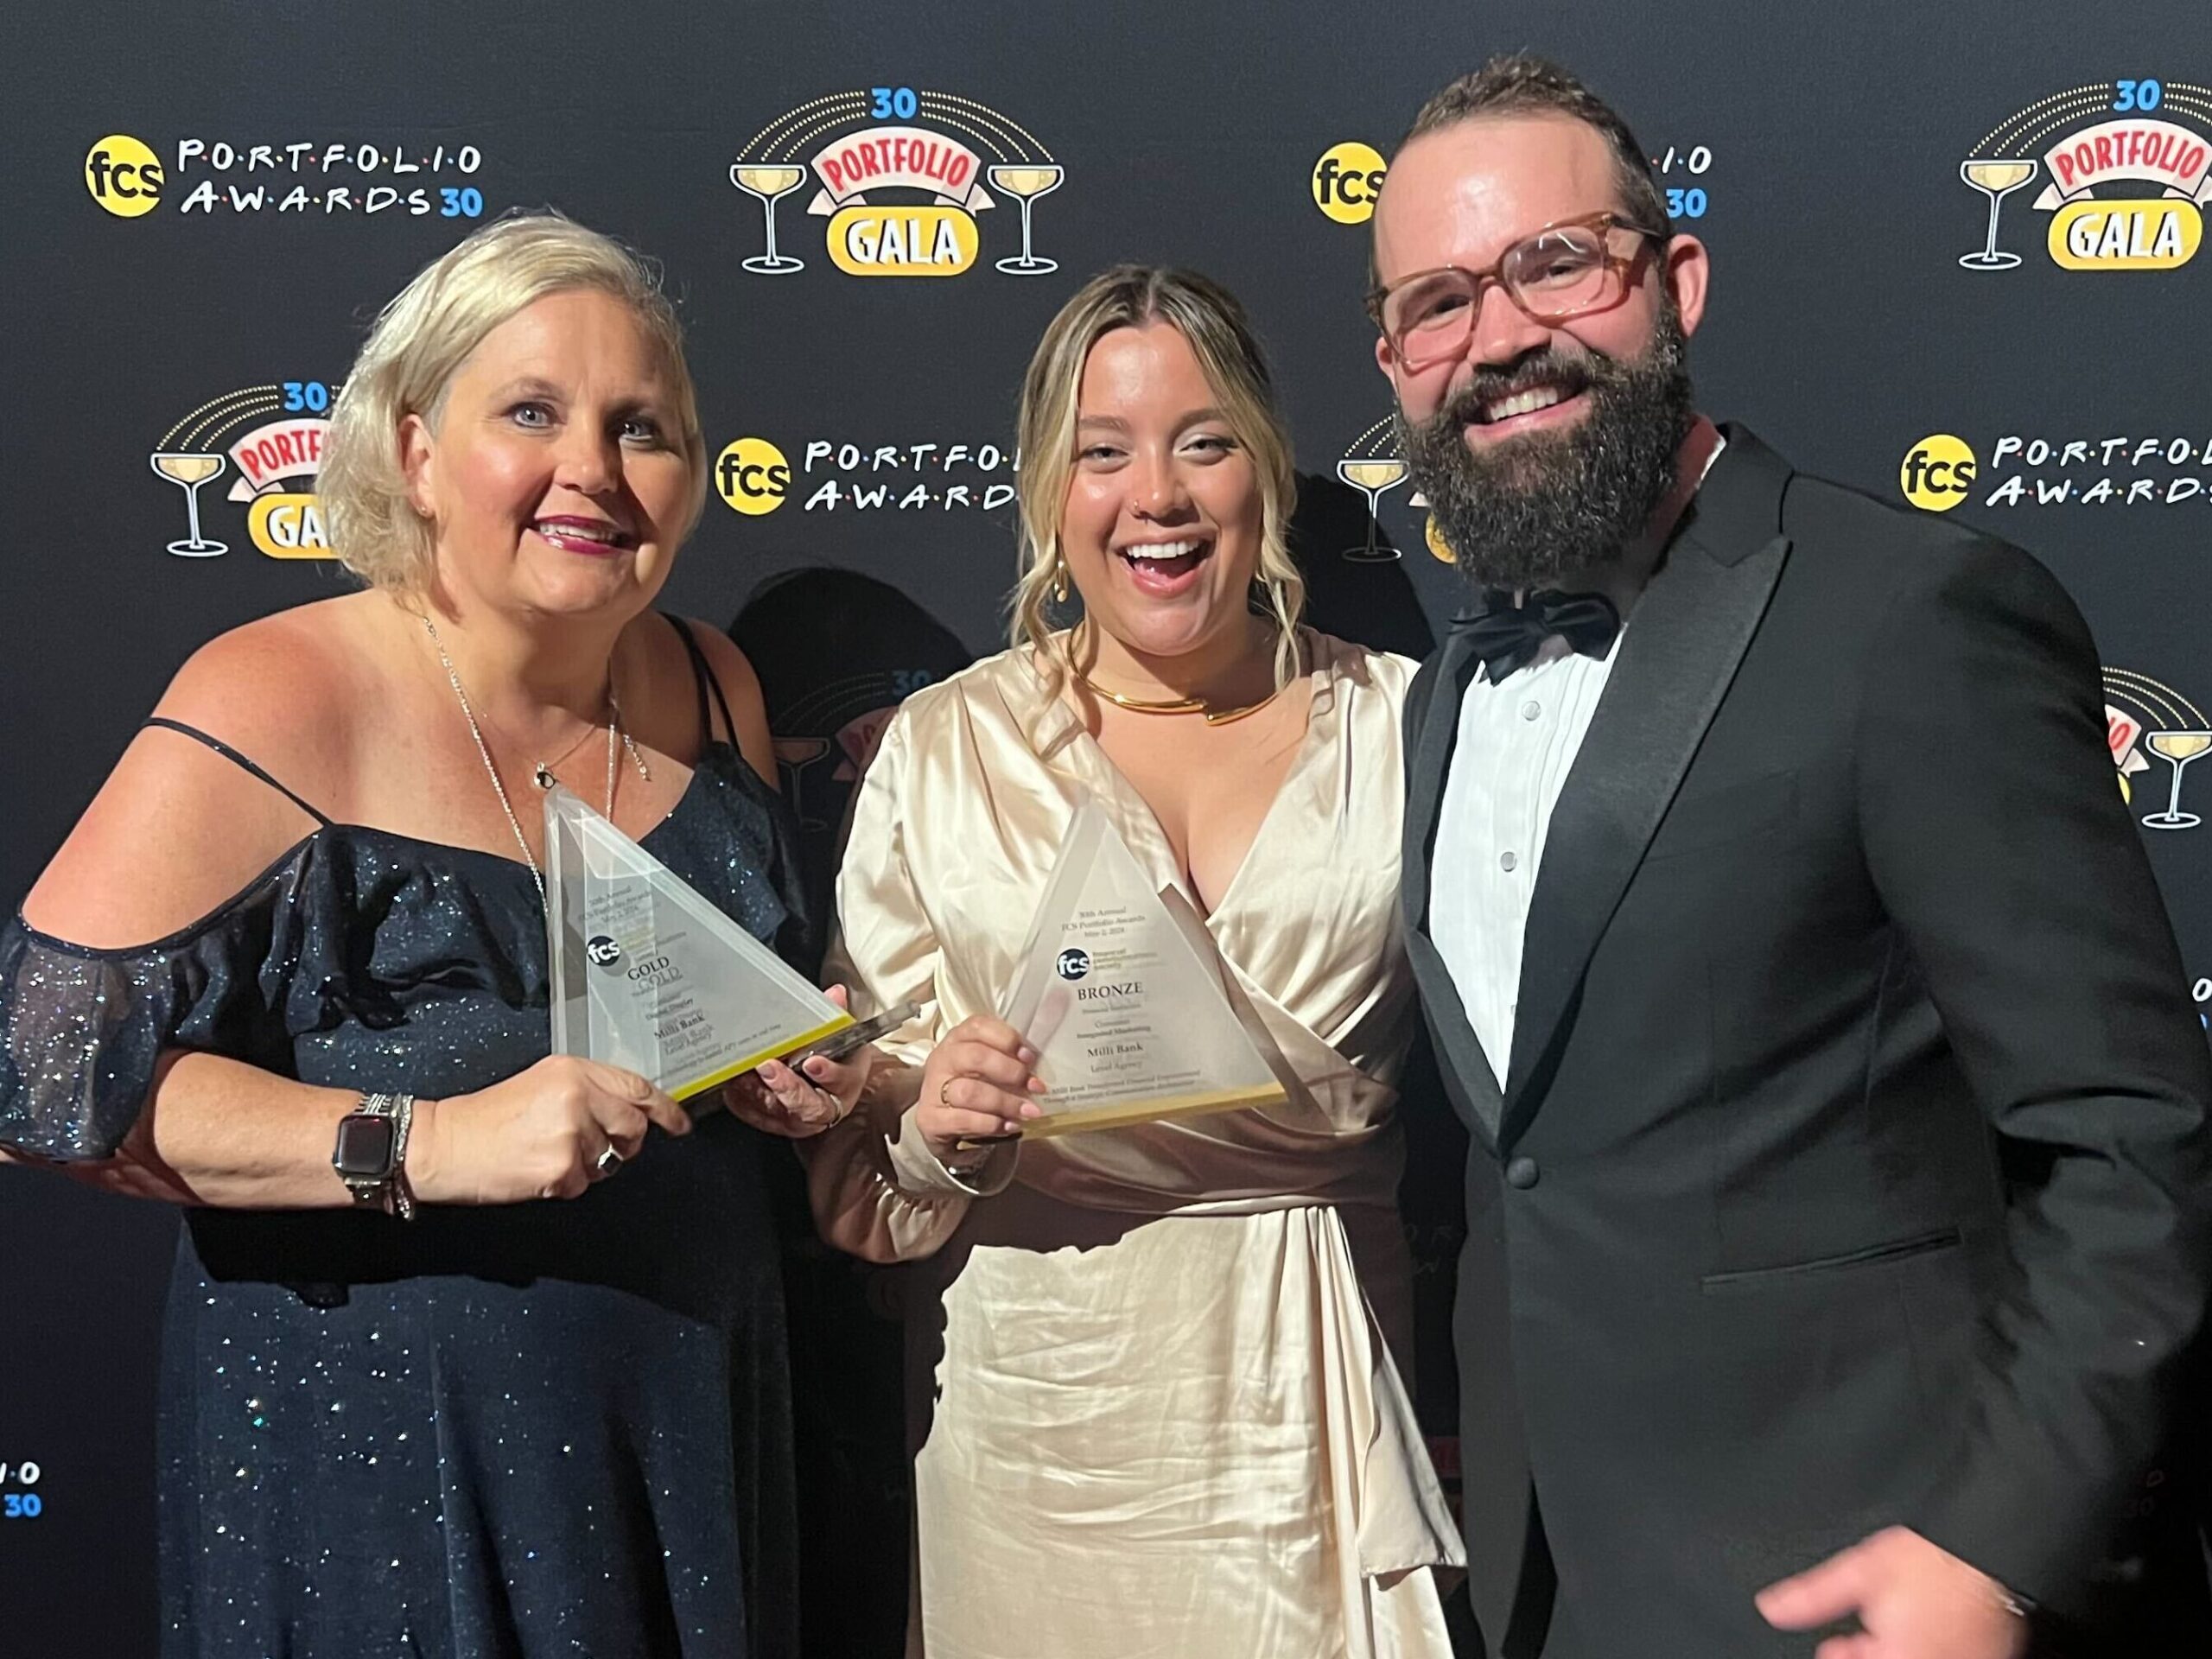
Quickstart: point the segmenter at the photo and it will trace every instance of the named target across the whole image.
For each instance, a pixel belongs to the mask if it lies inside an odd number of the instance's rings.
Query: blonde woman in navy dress
[[[564,219],[542,215],[490,226],[425,269],[383,314],[343,388],[321,479],[338,551],[367,589],[281,613],[218,638],[188,661],[0,940],[0,1148],[100,1185],[186,1206],[165,1338],[160,1541],[167,1655],[785,1655],[796,1650],[792,1485],[781,1287],[762,1172],[781,1141],[833,1120],[859,1088],[857,1067],[820,1069],[823,1089],[772,1065],[726,1092],[734,1110],[698,1121],[633,1073],[550,1056],[540,782],[557,778],[760,937],[804,952],[790,818],[777,798],[758,685],[728,639],[652,609],[703,498],[705,455],[676,317],[634,256]]]

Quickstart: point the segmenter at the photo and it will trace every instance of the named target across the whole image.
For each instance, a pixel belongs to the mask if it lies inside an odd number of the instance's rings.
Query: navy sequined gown
[[[368,1212],[189,1211],[168,1300],[161,1410],[161,1555],[167,1656],[782,1656],[797,1652],[794,1497],[779,1247],[766,1184],[786,1147],[718,1112],[679,1142],[654,1131],[639,1158],[575,1201],[422,1209],[412,1224]],[[49,1156],[90,1158],[111,1150],[136,1116],[162,1048],[209,1049],[310,1084],[441,1097],[486,1087],[548,1052],[548,962],[542,907],[528,868],[495,855],[327,821],[232,901],[181,933],[134,951],[90,951],[13,925],[0,939],[0,1142]],[[706,747],[686,793],[643,845],[759,937],[800,951],[789,814],[728,742]]]

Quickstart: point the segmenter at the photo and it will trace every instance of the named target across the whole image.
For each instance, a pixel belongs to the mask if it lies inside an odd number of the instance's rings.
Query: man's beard
[[[1598,569],[1618,559],[1675,484],[1677,450],[1694,417],[1684,334],[1670,303],[1662,310],[1649,350],[1640,360],[1623,360],[1587,347],[1578,356],[1548,348],[1503,369],[1484,367],[1446,406],[1417,427],[1396,414],[1398,441],[1415,485],[1427,498],[1437,529],[1470,582],[1483,588],[1534,589],[1554,586],[1564,576]],[[1462,433],[1484,405],[1540,385],[1586,394],[1590,407],[1563,432],[1534,432],[1472,450]]]

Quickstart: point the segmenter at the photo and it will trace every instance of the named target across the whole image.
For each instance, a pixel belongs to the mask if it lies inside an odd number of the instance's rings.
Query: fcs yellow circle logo
[[[1329,149],[1316,162],[1310,180],[1313,202],[1329,219],[1344,225],[1363,224],[1370,219],[1388,167],[1382,156],[1370,146],[1357,141],[1345,141]]]
[[[791,482],[787,458],[775,444],[760,437],[742,437],[728,444],[717,457],[714,469],[715,487],[730,509],[750,517],[772,512],[783,505]]]
[[[1974,450],[1962,440],[1951,435],[1937,434],[1923,438],[1908,452],[1900,467],[1899,482],[1902,493],[1913,505],[1929,512],[1947,512],[1964,502],[1971,493],[1978,466]]]
[[[85,162],[85,183],[93,200],[110,214],[135,219],[154,210],[161,198],[165,176],[158,157],[149,147],[131,136],[117,134],[99,140],[89,151]]]

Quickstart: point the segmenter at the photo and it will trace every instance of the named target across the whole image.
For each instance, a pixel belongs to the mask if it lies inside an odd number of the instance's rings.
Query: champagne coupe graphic
[[[208,557],[226,553],[228,545],[202,536],[198,505],[198,493],[202,486],[222,471],[225,458],[219,454],[162,450],[153,453],[149,459],[155,473],[181,487],[187,496],[189,534],[187,539],[168,543],[168,551],[180,556]]]
[[[772,745],[785,800],[790,802],[799,817],[802,830],[830,831],[836,826],[804,816],[808,791],[802,785],[804,774],[833,754],[834,746],[830,740],[816,737],[776,737]]]
[[[2001,200],[2034,178],[2039,164],[2033,159],[1970,158],[1961,164],[1961,175],[1965,182],[1988,198],[1989,208],[1986,244],[1980,251],[1960,257],[1961,266],[1969,270],[1994,270],[2016,267],[2021,264],[2020,255],[1998,250],[1997,239]]]
[[[2145,746],[2169,763],[2173,773],[2169,802],[2164,810],[2148,814],[2140,821],[2148,827],[2171,830],[2192,828],[2202,822],[2199,815],[2179,810],[2183,775],[2190,764],[2212,748],[2212,730],[2177,731],[2157,731],[2145,735]]]
[[[1407,463],[1399,456],[1344,457],[1338,461],[1337,470],[1339,480],[1364,494],[1368,505],[1366,534],[1363,545],[1345,549],[1342,556],[1353,563],[1389,563],[1402,556],[1396,548],[1382,544],[1378,537],[1379,497],[1404,481],[1408,473]]]
[[[1031,162],[991,165],[986,175],[993,187],[1018,200],[1021,211],[1022,251],[1020,256],[999,259],[996,263],[1000,271],[1019,275],[1040,275],[1058,270],[1057,261],[1033,255],[1031,209],[1034,200],[1053,191],[1064,181],[1064,169],[1057,164]]]
[[[763,204],[766,253],[746,257],[741,263],[745,270],[765,274],[789,274],[804,269],[803,260],[779,253],[776,237],[775,203],[804,184],[806,168],[798,164],[738,162],[728,169],[732,182],[740,189],[756,197]]]

